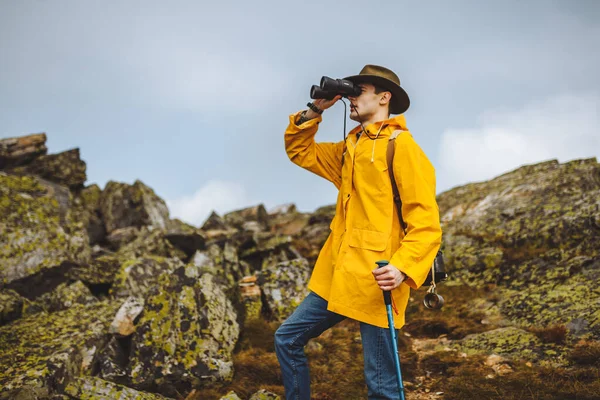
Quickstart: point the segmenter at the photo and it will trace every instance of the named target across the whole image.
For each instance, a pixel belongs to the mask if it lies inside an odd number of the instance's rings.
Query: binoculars
[[[314,85],[311,87],[310,94],[310,98],[315,99],[325,99],[330,100],[339,94],[343,97],[354,96],[360,96],[362,89],[349,80],[339,79],[333,79],[324,75],[321,79],[320,86]]]

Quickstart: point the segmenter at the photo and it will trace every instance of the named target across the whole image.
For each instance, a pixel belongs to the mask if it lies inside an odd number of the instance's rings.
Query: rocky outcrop
[[[443,222],[445,256],[453,279],[472,286],[497,285],[497,290],[502,293],[501,310],[512,322],[523,327],[565,324],[573,336],[589,334],[600,340],[600,294],[588,283],[600,280],[600,166],[594,158],[561,164],[553,161],[523,167],[486,182],[471,184],[451,190],[440,195],[438,200]]]

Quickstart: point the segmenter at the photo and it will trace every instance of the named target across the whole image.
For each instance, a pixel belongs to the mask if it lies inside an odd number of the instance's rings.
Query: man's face
[[[367,83],[362,83],[357,85],[361,87],[362,93],[356,97],[349,96],[351,110],[350,115],[351,119],[358,122],[370,120],[374,114],[380,111],[381,107],[380,101],[382,97],[383,93],[376,94],[374,85]]]

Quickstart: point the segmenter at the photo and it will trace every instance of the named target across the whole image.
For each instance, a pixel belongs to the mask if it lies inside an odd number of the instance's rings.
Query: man
[[[369,399],[397,399],[399,395],[396,380],[392,346],[382,291],[390,291],[396,311],[395,329],[404,326],[404,315],[411,288],[418,289],[425,280],[441,243],[441,231],[435,193],[435,170],[408,130],[403,115],[390,118],[389,114],[403,114],[411,103],[396,74],[384,67],[367,64],[358,75],[344,78],[361,87],[362,94],[348,98],[351,104],[350,119],[361,123],[349,133],[345,142],[331,143],[316,143],[314,139],[323,111],[331,107],[341,96],[330,100],[318,99],[306,110],[292,115],[285,136],[286,152],[292,162],[330,181],[339,189],[335,216],[330,226],[331,232],[318,257],[308,287],[311,292],[275,333],[275,346],[281,369],[287,399],[310,399],[310,380],[307,361],[303,349],[307,342],[347,317],[359,321],[364,355],[364,369]],[[407,229],[403,232],[394,201],[386,154],[390,136],[397,130],[402,131],[394,141],[393,170],[402,202],[402,213]],[[377,269],[375,261],[389,259],[390,265]]]

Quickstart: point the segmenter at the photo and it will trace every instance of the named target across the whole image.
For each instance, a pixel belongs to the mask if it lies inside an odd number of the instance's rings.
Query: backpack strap
[[[398,214],[402,228],[405,234],[407,227],[403,219],[402,214],[402,202],[399,193],[396,181],[394,176],[393,165],[393,160],[395,147],[393,142],[402,132],[402,130],[395,130],[391,135],[388,142],[387,153],[387,158],[388,170],[390,177],[392,185],[394,203],[396,204]]]

